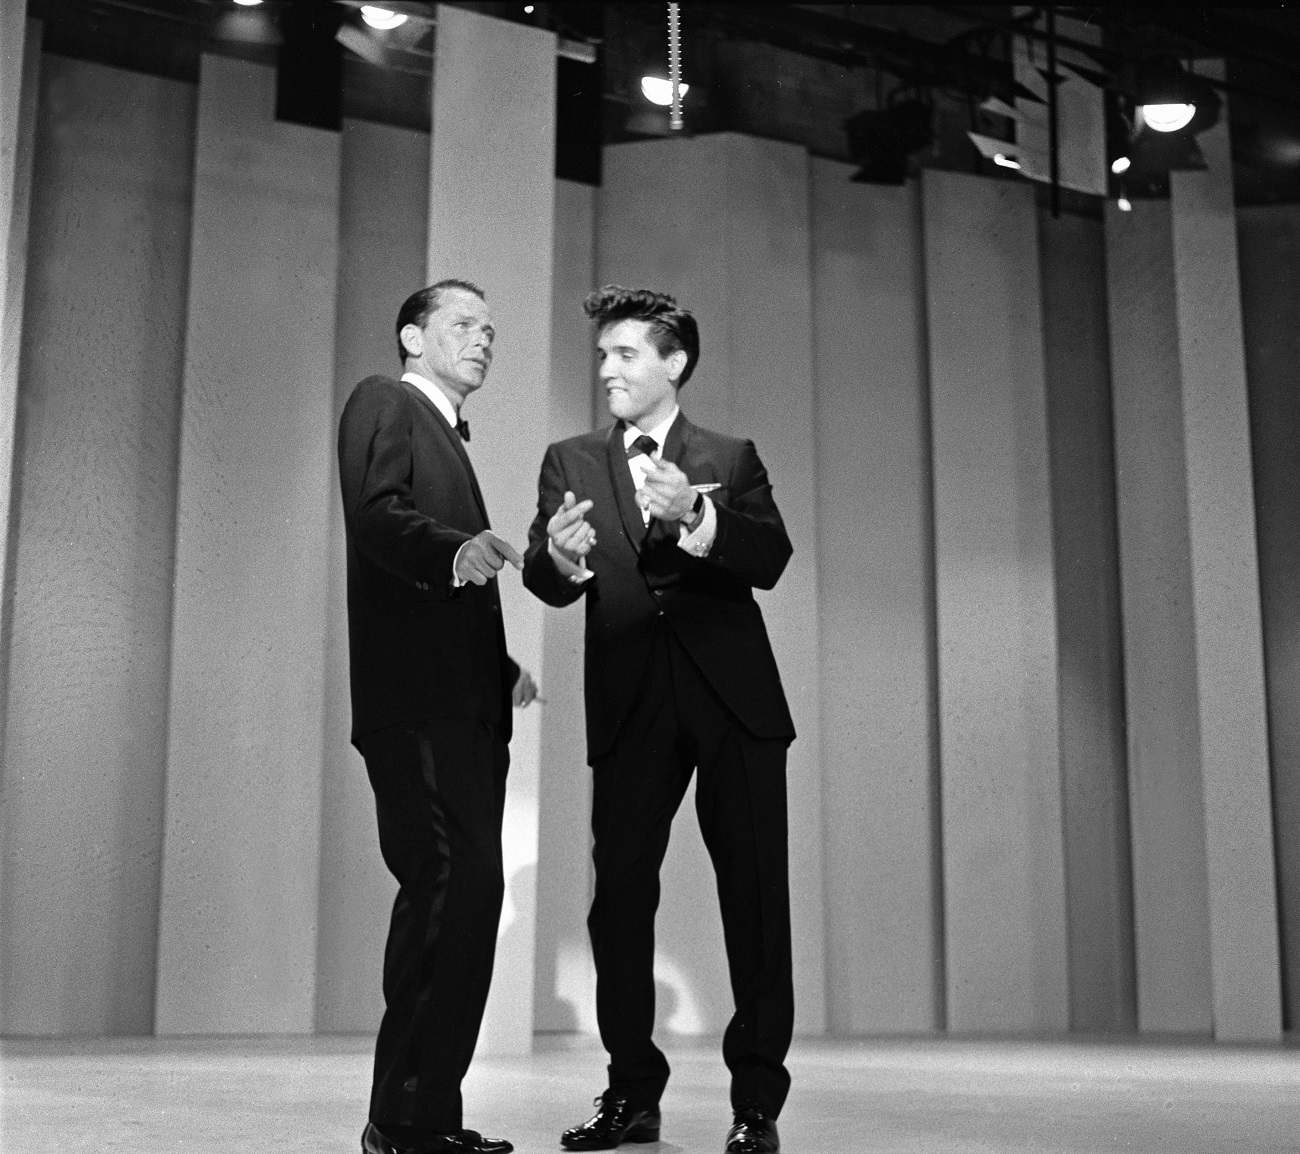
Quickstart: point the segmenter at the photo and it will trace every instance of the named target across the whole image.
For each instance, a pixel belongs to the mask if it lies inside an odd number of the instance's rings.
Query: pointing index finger
[[[524,564],[522,556],[518,552],[510,543],[494,532],[488,530],[490,543],[499,555],[517,569],[522,570]]]

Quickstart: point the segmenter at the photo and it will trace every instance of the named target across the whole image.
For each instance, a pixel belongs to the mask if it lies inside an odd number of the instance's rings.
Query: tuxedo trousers
[[[370,1118],[390,1139],[416,1146],[422,1133],[462,1129],[461,1083],[475,1048],[490,983],[504,889],[501,832],[509,753],[495,726],[483,720],[456,717],[391,728],[359,739],[376,802],[380,846],[385,862],[399,884],[382,966],[385,1007],[376,1046]]]
[[[757,739],[735,720],[662,618],[640,688],[611,750],[594,761],[592,826],[594,837],[595,893],[588,920],[597,978],[597,1016],[601,1037],[609,1056],[609,1089],[644,1105],[657,1104],[669,1077],[669,1063],[652,1038],[655,1017],[654,922],[660,896],[659,872],[669,842],[670,828],[694,772],[697,776],[695,806],[701,832],[713,864],[735,1009],[723,1039],[723,1056],[730,1072],[732,1106],[758,1105],[775,1118],[785,1101],[790,1081],[784,1062],[793,1030],[793,1006],[785,770],[788,741]]]

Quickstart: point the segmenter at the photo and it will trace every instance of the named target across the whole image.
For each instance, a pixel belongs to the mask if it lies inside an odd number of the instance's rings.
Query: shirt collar
[[[653,428],[648,430],[642,430],[630,423],[626,423],[623,436],[625,449],[630,448],[635,439],[644,433],[654,439],[658,443],[661,454],[665,444],[668,432],[680,413],[680,405],[675,405],[670,415],[663,421]]]
[[[431,401],[454,430],[458,423],[458,411],[446,395],[432,382],[420,375],[413,372],[407,372],[402,375],[401,380],[411,384],[417,388]]]

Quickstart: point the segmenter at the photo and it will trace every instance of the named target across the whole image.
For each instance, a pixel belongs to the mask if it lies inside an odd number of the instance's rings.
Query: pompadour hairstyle
[[[447,278],[419,290],[407,298],[399,310],[395,328],[401,362],[405,364],[408,354],[401,339],[401,331],[409,323],[423,329],[429,318],[440,306],[443,291],[452,288],[464,290],[486,301],[485,292],[473,283],[458,278]]]
[[[665,358],[678,349],[686,353],[686,364],[677,382],[679,388],[687,382],[699,358],[699,337],[697,321],[689,311],[679,308],[674,296],[645,289],[631,289],[617,285],[607,285],[587,296],[583,305],[586,315],[597,323],[599,329],[628,319],[645,321],[648,325],[648,337],[661,356]]]

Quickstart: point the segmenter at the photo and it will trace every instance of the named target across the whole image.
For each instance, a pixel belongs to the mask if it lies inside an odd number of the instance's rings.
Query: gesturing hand
[[[697,496],[685,473],[673,463],[660,460],[654,463],[647,473],[644,487],[639,495],[642,504],[649,512],[651,516],[666,521],[682,521],[690,517]]]
[[[507,561],[517,569],[522,570],[523,560],[519,553],[506,541],[491,530],[484,530],[463,545],[456,560],[455,575],[460,581],[483,585],[496,576]]]
[[[512,690],[512,705],[517,708],[527,708],[533,701],[538,700],[538,687],[535,680],[527,670],[521,668],[517,679]]]
[[[552,545],[561,555],[574,564],[578,564],[596,545],[595,529],[585,521],[585,515],[593,506],[592,500],[577,501],[573,492],[566,491],[563,504],[548,522],[547,531]]]

